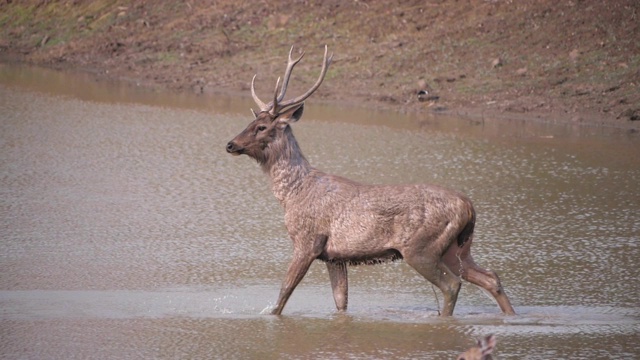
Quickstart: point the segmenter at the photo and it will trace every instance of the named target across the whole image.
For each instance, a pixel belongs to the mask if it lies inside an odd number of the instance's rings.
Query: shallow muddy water
[[[478,263],[499,273],[518,315],[502,317],[496,304],[475,287],[464,283],[453,319],[437,317],[439,300],[431,285],[403,262],[350,268],[350,300],[347,314],[336,314],[325,267],[315,263],[279,318],[264,314],[274,303],[292,251],[280,208],[258,166],[249,158],[228,156],[223,146],[250,121],[248,99],[151,93],[115,84],[104,84],[68,74],[2,65],[0,69],[0,358],[34,358],[328,358],[400,358],[453,359],[479,336],[496,333],[498,359],[542,359],[575,358],[626,359],[640,357],[640,271],[636,263],[640,256],[640,137],[606,129],[557,127],[551,125],[435,118],[423,119],[357,109],[338,109],[308,101],[306,115],[293,129],[307,157],[317,167],[364,182],[387,183],[431,182],[462,190],[474,200],[478,216],[473,252]]]

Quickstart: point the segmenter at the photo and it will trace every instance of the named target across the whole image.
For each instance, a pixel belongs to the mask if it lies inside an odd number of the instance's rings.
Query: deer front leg
[[[347,266],[346,262],[327,262],[326,264],[330,277],[334,300],[337,308],[340,311],[346,311],[348,300],[348,289]]]
[[[294,256],[289,265],[286,276],[282,284],[278,300],[275,307],[271,313],[274,315],[280,315],[282,311],[293,291],[303,278],[308,270],[311,264],[315,258],[294,253]]]

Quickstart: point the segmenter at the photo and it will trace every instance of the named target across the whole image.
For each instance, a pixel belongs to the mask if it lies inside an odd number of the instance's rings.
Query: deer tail
[[[460,248],[464,246],[466,242],[470,240],[472,237],[475,225],[475,212],[472,207],[469,211],[469,219],[467,223],[463,229],[460,233],[457,238],[457,244]]]

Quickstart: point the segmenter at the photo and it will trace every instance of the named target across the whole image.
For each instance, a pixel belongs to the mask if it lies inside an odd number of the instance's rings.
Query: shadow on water
[[[464,284],[454,318],[437,318],[438,300],[429,284],[403,262],[350,269],[350,308],[346,314],[335,313],[325,266],[315,263],[280,317],[265,315],[275,300],[292,250],[282,223],[282,214],[255,162],[225,154],[224,144],[244,127],[249,118],[250,99],[221,95],[176,94],[99,81],[90,76],[0,64],[0,357],[5,358],[388,358],[452,359],[481,335],[497,333],[499,358],[632,358],[640,356],[638,295],[640,223],[636,220],[640,202],[640,142],[633,135],[600,128],[578,128],[511,121],[473,121],[453,118],[404,116],[367,109],[339,108],[311,103],[295,132],[310,162],[320,168],[368,183],[430,182],[462,190],[473,199],[479,214],[473,252],[477,262],[498,272],[519,315],[513,317],[500,316],[497,306],[475,287]]]

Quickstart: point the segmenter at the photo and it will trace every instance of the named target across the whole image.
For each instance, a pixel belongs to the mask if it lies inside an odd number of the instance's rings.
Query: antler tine
[[[262,111],[267,111],[271,110],[272,107],[271,107],[260,100],[256,94],[254,84],[257,74],[252,78],[251,85],[251,93],[254,101],[258,106],[261,112]]]
[[[267,105],[271,107],[270,111],[272,115],[277,115],[278,111],[278,100],[279,102],[278,90],[280,86],[280,77],[278,77],[275,88],[274,93],[274,98],[273,102]]]
[[[322,83],[333,57],[333,53],[327,58],[328,52],[328,47],[329,46],[325,45],[325,50],[322,69],[318,79],[314,85],[305,93],[293,99],[283,102],[279,106],[280,110],[286,107],[299,104],[305,100],[317,90]]]
[[[305,54],[304,50],[299,57],[295,60],[292,59],[292,54],[295,46],[292,46],[289,53],[288,62],[287,66],[283,80],[283,85],[279,95],[277,99],[278,102],[281,102],[284,98],[287,88],[291,73],[295,65],[302,59]]]
[[[278,107],[278,103],[282,101],[286,93],[287,88],[290,77],[293,69],[297,63],[301,60],[304,55],[304,51],[295,61],[292,57],[294,46],[292,46],[289,53],[288,59],[288,63],[286,68],[282,85],[278,96],[278,92],[279,82],[277,82],[274,96],[274,100],[266,105],[270,112],[275,115],[279,111]]]

